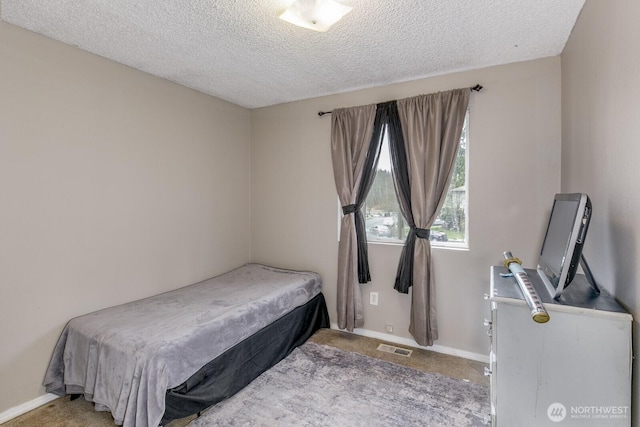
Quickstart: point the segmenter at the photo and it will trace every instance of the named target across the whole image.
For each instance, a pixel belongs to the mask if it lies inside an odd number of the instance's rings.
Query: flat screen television
[[[539,258],[538,267],[538,273],[553,298],[558,298],[574,278],[581,260],[582,251],[590,220],[592,208],[590,199],[586,194],[576,193],[555,194],[553,204]]]

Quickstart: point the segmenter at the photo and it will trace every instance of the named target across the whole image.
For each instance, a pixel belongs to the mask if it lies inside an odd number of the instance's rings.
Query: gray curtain
[[[374,177],[380,150],[381,140],[381,124],[376,119],[376,105],[364,106],[333,110],[332,115],[331,146],[334,175],[337,192],[343,212],[341,222],[338,261],[337,304],[338,328],[350,330],[364,325],[362,300],[359,284],[371,281],[368,266],[365,221],[361,209]]]
[[[436,317],[435,298],[429,229],[435,220],[445,200],[458,148],[469,99],[469,88],[397,100],[397,110],[401,132],[391,110],[389,122],[390,141],[395,186],[402,212],[411,228],[401,255],[395,287],[400,292],[408,293],[409,286],[413,288],[409,331],[420,345],[432,345],[438,334]]]

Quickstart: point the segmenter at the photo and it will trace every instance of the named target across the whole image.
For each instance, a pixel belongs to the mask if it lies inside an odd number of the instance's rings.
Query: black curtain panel
[[[371,281],[368,259],[368,246],[366,236],[366,224],[362,209],[374,180],[377,168],[384,133],[385,123],[384,119],[378,111],[376,111],[372,137],[368,148],[355,206],[355,219],[357,243],[358,261],[358,279],[359,283],[366,283]]]
[[[413,269],[413,262],[415,243],[417,233],[412,211],[411,202],[411,192],[405,143],[397,107],[397,102],[393,101],[385,104],[385,113],[387,120],[387,124],[392,172],[396,194],[401,212],[410,229],[401,254],[394,285],[394,288],[399,292],[407,294],[412,285]]]

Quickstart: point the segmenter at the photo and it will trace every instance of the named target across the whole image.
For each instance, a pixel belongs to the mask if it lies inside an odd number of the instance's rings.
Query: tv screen
[[[541,249],[538,266],[538,273],[554,298],[560,296],[565,287],[569,285],[575,276],[579,263],[591,215],[591,203],[587,194],[575,193],[569,194],[556,194],[554,200],[547,228]]]

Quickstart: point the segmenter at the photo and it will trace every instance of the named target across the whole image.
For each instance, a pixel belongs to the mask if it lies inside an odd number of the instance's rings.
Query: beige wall
[[[252,250],[254,261],[294,268],[313,269],[322,274],[332,322],[336,322],[336,270],[338,238],[338,208],[330,156],[330,116],[318,118],[317,111],[378,102],[477,84],[486,86],[482,93],[472,94],[470,109],[470,247],[468,251],[437,249],[433,251],[437,284],[437,303],[440,337],[436,344],[467,352],[487,355],[488,343],[482,319],[488,316],[488,304],[483,301],[483,294],[488,291],[489,265],[501,263],[503,250],[511,250],[529,266],[535,267],[539,247],[554,194],[560,190],[560,57],[489,68],[252,110]],[[408,338],[409,296],[396,293],[392,287],[401,247],[369,244],[373,282],[361,286],[365,299],[365,330],[384,333],[386,324],[394,325],[394,334],[403,339]],[[368,291],[379,291],[379,306],[368,305]]]
[[[638,190],[640,147],[640,58],[638,54],[640,2],[629,0],[610,2],[587,0],[572,34],[562,55],[562,190],[569,192],[587,192],[593,201],[593,215],[585,247],[585,254],[598,283],[609,290],[634,315],[634,355],[638,349],[640,308],[639,275],[640,256],[637,237],[640,233],[640,194]],[[640,402],[640,390],[637,379],[640,366],[636,357],[634,364],[634,409]],[[633,410],[634,425],[638,425],[638,410]]]
[[[250,111],[0,22],[0,379],[0,412],[35,398],[44,392],[41,384],[51,352],[63,325],[74,316],[195,282],[227,270],[250,260]]]

